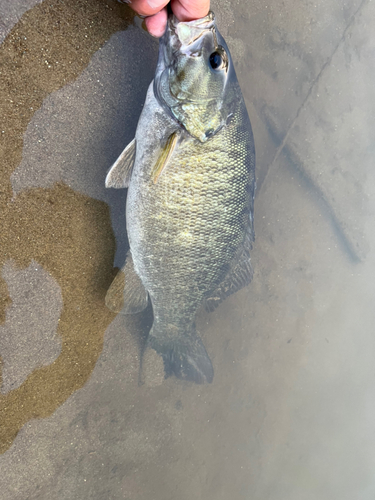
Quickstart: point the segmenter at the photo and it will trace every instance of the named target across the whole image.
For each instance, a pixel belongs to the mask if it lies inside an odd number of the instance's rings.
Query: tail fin
[[[170,336],[165,332],[159,331],[158,327],[154,324],[150,332],[145,349],[153,348],[162,358],[164,364],[165,378],[174,374],[178,379],[189,380],[199,384],[212,382],[214,373],[211,361],[203,344],[196,331],[194,326],[187,332],[181,332],[181,334]]]

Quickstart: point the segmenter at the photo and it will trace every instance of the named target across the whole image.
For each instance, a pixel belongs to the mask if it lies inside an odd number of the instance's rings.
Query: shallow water
[[[130,318],[112,314],[104,307],[104,296],[118,266],[122,265],[127,247],[122,218],[125,192],[104,189],[104,177],[110,165],[133,136],[146,91],[156,65],[157,43],[143,31],[127,6],[102,0],[51,0],[8,3],[0,0],[0,48],[1,184],[0,192],[1,214],[0,347],[2,378],[0,397],[0,449],[2,499],[102,499],[249,498],[263,500],[375,498],[374,403],[373,277],[375,269],[373,220],[375,183],[373,168],[375,47],[371,23],[375,13],[371,1],[337,2],[212,2],[220,29],[230,47],[253,127],[257,154],[256,241],[253,253],[254,279],[250,286],[227,299],[214,313],[200,312],[197,326],[216,369],[213,385],[197,386],[171,378],[156,387],[138,386],[140,344],[150,325],[150,312]]]

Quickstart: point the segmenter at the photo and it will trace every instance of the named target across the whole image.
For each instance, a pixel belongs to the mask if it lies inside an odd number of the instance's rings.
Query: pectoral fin
[[[151,175],[154,184],[155,184],[168,163],[177,145],[179,136],[177,132],[173,132],[167,140],[167,141],[157,161],[152,170]]]
[[[132,257],[130,252],[128,252],[124,266],[118,273],[107,292],[105,300],[106,306],[112,311],[116,313],[126,314],[134,314],[146,309],[148,302],[148,294],[134,268]]]
[[[124,150],[116,161],[111,168],[108,173],[105,180],[105,186],[108,188],[115,188],[119,189],[128,187],[130,180],[135,159],[136,147],[136,142],[134,138]]]

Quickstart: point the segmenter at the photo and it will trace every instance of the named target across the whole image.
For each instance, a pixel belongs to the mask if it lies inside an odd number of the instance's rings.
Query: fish
[[[250,254],[254,240],[255,147],[251,125],[229,50],[217,27],[213,11],[203,18],[187,22],[179,22],[173,14],[169,14],[165,33],[160,40],[158,60],[154,78],[149,87],[134,137],[108,172],[105,183],[107,188],[128,188],[126,206],[126,226],[130,247],[123,267],[114,280],[106,295],[106,304],[111,310],[125,314],[134,314],[144,310],[151,300],[153,314],[153,323],[143,351],[156,354],[164,369],[163,377],[172,376],[200,384],[212,382],[214,374],[213,365],[196,328],[196,313],[203,305],[211,312],[227,297],[250,283],[253,273]]]

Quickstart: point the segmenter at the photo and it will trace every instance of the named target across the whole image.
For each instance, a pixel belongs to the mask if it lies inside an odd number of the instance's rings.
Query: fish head
[[[206,141],[220,130],[226,123],[231,114],[234,99],[232,81],[236,79],[230,54],[225,42],[218,31],[215,22],[214,14],[210,12],[205,18],[188,22],[179,22],[173,14],[169,15],[166,31],[160,41],[158,62],[154,82],[154,92],[161,105],[188,131],[190,135],[202,142]]]

